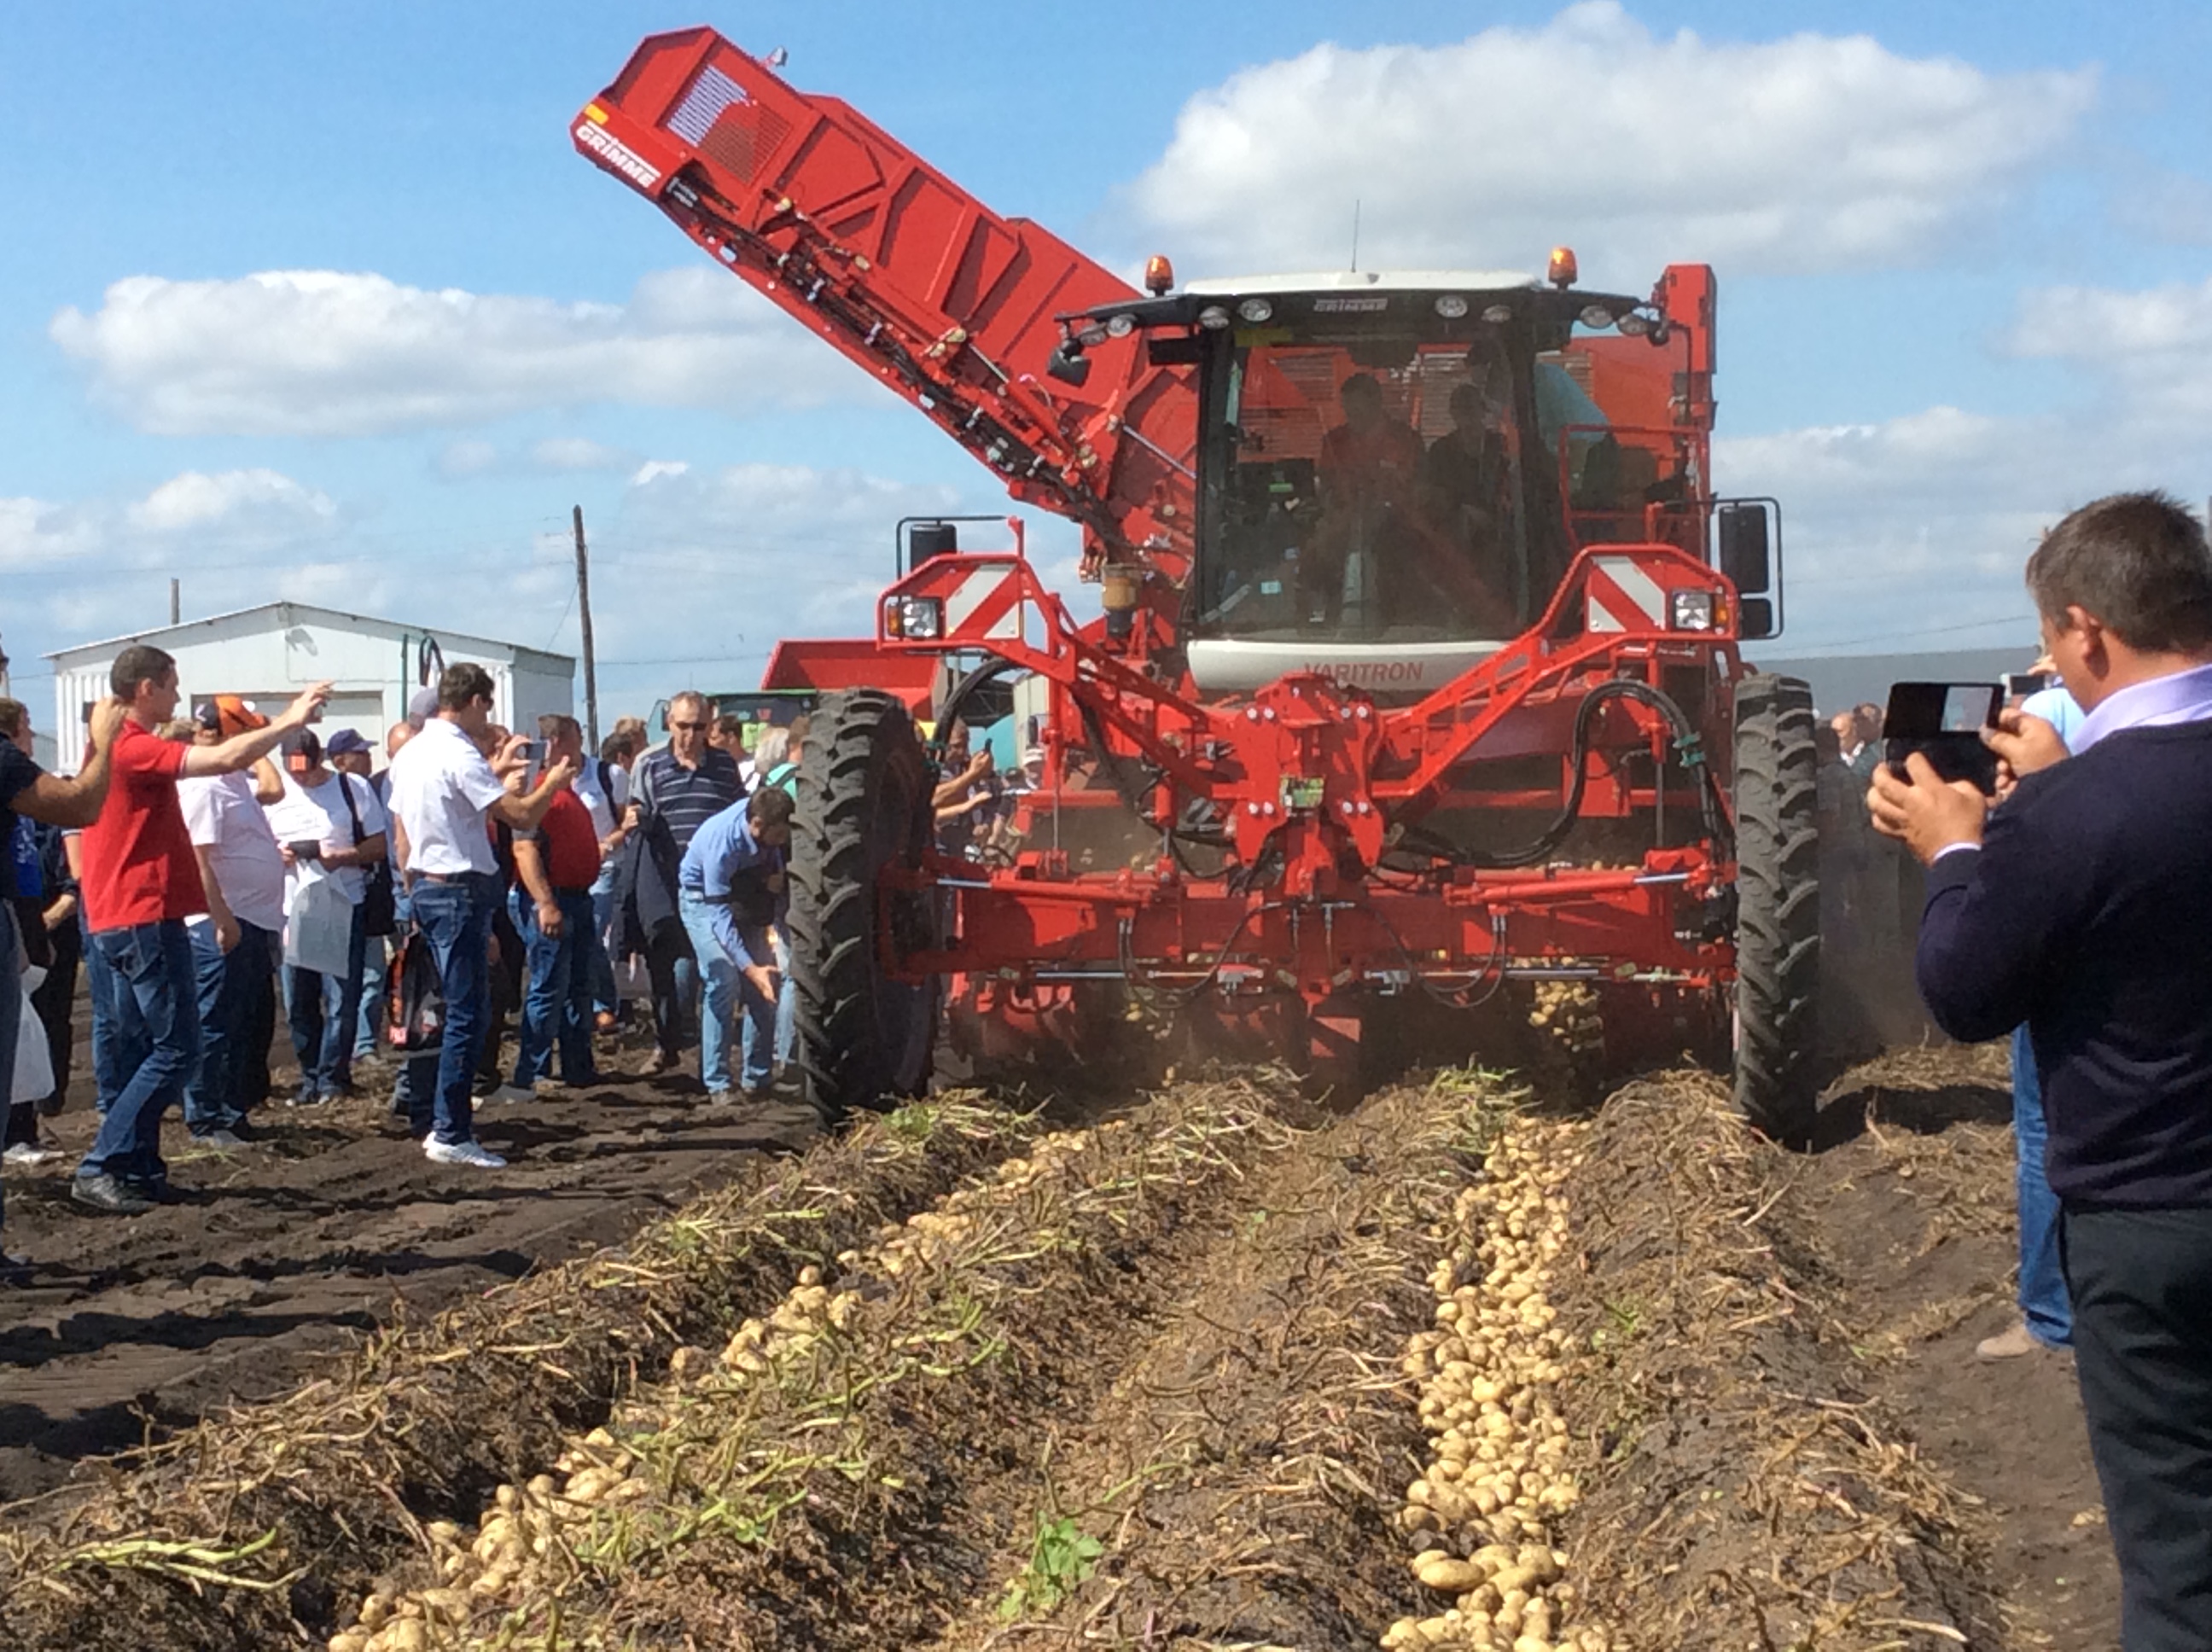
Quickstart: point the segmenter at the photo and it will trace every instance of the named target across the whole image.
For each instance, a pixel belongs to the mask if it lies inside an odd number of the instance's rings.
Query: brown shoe
[[[1984,1339],[1977,1344],[1975,1351],[1978,1358],[1986,1361],[1995,1361],[2021,1357],[2043,1351],[2045,1345],[2035,1338],[2023,1321],[2018,1321],[2002,1333]]]

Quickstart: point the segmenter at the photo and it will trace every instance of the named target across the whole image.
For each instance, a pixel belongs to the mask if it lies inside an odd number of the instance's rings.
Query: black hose
[[[1675,701],[1651,685],[1632,678],[1612,678],[1596,686],[1580,701],[1575,720],[1571,761],[1572,774],[1569,793],[1559,816],[1534,842],[1518,850],[1452,856],[1462,864],[1498,868],[1522,867],[1548,861],[1578,822],[1588,779],[1587,764],[1590,728],[1597,710],[1610,699],[1628,698],[1647,704],[1666,717],[1674,734],[1674,748],[1679,759],[1697,780],[1701,812],[1707,834],[1717,842],[1727,837],[1726,827],[1700,734]]]

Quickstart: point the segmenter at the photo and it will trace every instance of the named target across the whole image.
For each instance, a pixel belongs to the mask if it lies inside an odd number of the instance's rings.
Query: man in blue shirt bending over
[[[2175,501],[2155,494],[2114,495],[2078,509],[2053,529],[2027,564],[2045,649],[2085,717],[2069,745],[2049,720],[2014,710],[1985,737],[2018,785],[1995,812],[1971,783],[1945,784],[1917,753],[1905,780],[1878,769],[1869,800],[1876,827],[1903,840],[1930,869],[1917,957],[1917,981],[1934,1021],[1960,1041],[1994,1040],[2025,1021],[2043,1091],[2049,1185],[2060,1201],[2060,1242],[2078,1381],[2123,1583],[2122,1643],[2126,1652],[2203,1652],[2212,1644],[2212,559],[2203,528]]]
[[[702,978],[701,1077],[714,1103],[734,1099],[730,1065],[732,1016],[741,1004],[754,1031],[744,1049],[742,1089],[746,1100],[763,1099],[770,1085],[778,987],[769,930],[781,920],[785,897],[784,854],[791,838],[792,797],[780,787],[766,787],[706,819],[693,836],[679,864],[678,896],[682,920],[697,958]]]

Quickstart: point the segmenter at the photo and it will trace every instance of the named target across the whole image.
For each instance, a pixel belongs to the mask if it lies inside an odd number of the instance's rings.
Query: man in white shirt
[[[441,978],[445,1015],[440,1048],[411,1059],[406,1084],[411,1127],[432,1161],[497,1169],[507,1162],[475,1141],[471,1088],[489,1017],[490,991],[487,957],[493,919],[501,896],[489,821],[526,830],[536,828],[555,795],[575,777],[574,765],[556,762],[526,793],[525,741],[510,738],[489,761],[481,745],[490,728],[494,689],[489,673],[476,664],[449,666],[440,677],[437,713],[394,756],[388,773],[391,811],[401,839],[402,870],[415,929],[430,945]]]
[[[367,783],[328,768],[319,738],[313,729],[301,730],[296,752],[297,772],[283,776],[283,797],[267,812],[288,871],[284,906],[289,920],[296,925],[333,890],[350,911],[342,973],[288,964],[284,975],[291,1037],[302,1076],[295,1105],[313,1106],[351,1094],[351,1062],[357,1027],[367,938],[361,915],[368,866],[384,858],[387,826],[385,811]]]
[[[200,1060],[184,1089],[184,1115],[194,1143],[227,1151],[247,1141],[246,1114],[269,1094],[268,1052],[274,1029],[276,984],[284,920],[284,866],[263,806],[282,797],[282,781],[274,763],[264,756],[248,772],[181,777],[176,789],[204,889],[208,911],[186,920],[198,974],[198,1007],[202,1031]],[[195,744],[211,745],[267,724],[268,720],[236,696],[224,695],[195,708]]]

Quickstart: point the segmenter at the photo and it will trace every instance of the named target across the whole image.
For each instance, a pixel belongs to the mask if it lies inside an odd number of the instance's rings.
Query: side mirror
[[[1079,387],[1086,382],[1092,367],[1080,343],[1071,338],[1064,338],[1053,350],[1047,361],[1047,374],[1054,379]]]
[[[1721,572],[1736,586],[1739,595],[1746,598],[1767,592],[1771,584],[1771,553],[1767,512],[1764,501],[1725,503],[1717,511],[1718,565]]]

